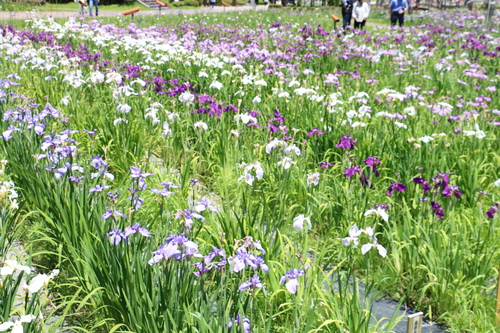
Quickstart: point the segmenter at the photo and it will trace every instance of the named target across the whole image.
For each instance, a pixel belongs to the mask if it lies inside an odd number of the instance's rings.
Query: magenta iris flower
[[[334,164],[328,162],[328,161],[324,161],[319,163],[318,164],[322,170],[323,169],[324,169],[328,167],[334,166]]]
[[[396,190],[400,192],[402,192],[406,190],[407,189],[405,185],[400,182],[392,182],[389,187],[386,193],[388,196],[392,196],[393,192]]]
[[[307,133],[308,138],[309,137],[313,135],[321,135],[325,134],[325,133],[321,131],[317,128],[313,128],[312,130]]]
[[[336,146],[336,148],[342,148],[346,150],[353,150],[357,143],[350,135],[345,135],[340,138],[339,142]]]
[[[450,182],[448,175],[445,173],[438,173],[436,176],[431,178],[431,180],[435,183],[434,188],[435,189],[439,188],[440,186],[443,191],[449,184]]]
[[[442,192],[442,195],[445,197],[454,196],[457,198],[461,198],[462,194],[462,193],[460,190],[459,186],[455,186],[451,185],[452,186],[446,186]]]
[[[344,175],[349,178],[351,178],[355,173],[361,174],[361,166],[357,165],[356,165],[351,168],[345,169],[344,171]]]
[[[367,166],[372,168],[373,173],[378,177],[380,176],[380,172],[378,171],[377,166],[381,164],[380,159],[379,161],[377,157],[371,156],[362,161],[365,162]]]
[[[498,211],[500,203],[496,203],[495,204],[490,207],[490,208],[486,213],[486,217],[492,219],[494,218],[494,214]]]
[[[380,160],[374,156],[371,156],[362,161],[365,162],[368,167],[373,167],[381,164]]]
[[[442,218],[444,215],[444,211],[441,205],[433,201],[432,200],[431,204],[433,211],[433,213],[437,216],[439,220],[442,220]]]
[[[428,182],[428,181],[421,177],[415,177],[413,180],[414,183],[418,184],[422,184],[423,190],[424,190],[424,194],[426,194],[430,191],[431,187]]]

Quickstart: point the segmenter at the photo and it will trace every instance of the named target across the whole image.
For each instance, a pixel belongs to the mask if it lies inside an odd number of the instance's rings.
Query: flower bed
[[[494,300],[488,292],[498,259],[498,140],[500,117],[498,92],[500,41],[498,32],[482,31],[483,18],[472,12],[445,12],[417,18],[422,24],[399,30],[384,28],[342,34],[331,30],[329,13],[281,12],[210,15],[172,18],[165,24],[154,18],[143,18],[134,24],[119,19],[96,21],[38,19],[30,22],[30,30],[0,25],[0,65],[6,74],[0,78],[0,107],[2,111],[2,159],[7,159],[6,172],[18,188],[25,224],[21,225],[27,245],[43,250],[43,258],[63,273],[55,279],[61,295],[54,301],[78,314],[67,319],[89,331],[178,332],[246,331],[259,332],[351,332],[390,331],[395,319],[382,327],[370,322],[370,307],[360,300],[352,275],[364,278],[371,287],[382,289],[458,330],[473,327],[483,332],[494,327]],[[14,322],[15,311],[2,314],[1,322]]]

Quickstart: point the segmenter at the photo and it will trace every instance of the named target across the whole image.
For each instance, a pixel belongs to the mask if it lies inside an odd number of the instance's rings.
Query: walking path
[[[160,15],[183,15],[201,13],[212,13],[235,12],[239,12],[257,10],[255,11],[267,10],[268,6],[261,5],[253,7],[254,6],[247,5],[234,7],[217,6],[213,8],[205,7],[194,9],[169,9],[162,8]],[[77,12],[38,12],[0,12],[0,20],[19,20],[41,18],[46,18],[50,17],[55,18],[61,18],[78,17],[81,15]],[[108,17],[121,16],[122,11],[111,11],[99,10],[99,17]],[[151,10],[149,11],[140,11],[133,15],[139,16],[156,15],[160,14],[158,10]],[[88,18],[88,15],[84,16]]]

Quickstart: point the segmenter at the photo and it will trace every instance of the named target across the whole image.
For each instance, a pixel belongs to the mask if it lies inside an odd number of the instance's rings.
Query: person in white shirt
[[[370,11],[370,7],[369,6],[364,0],[360,0],[354,4],[352,18],[353,16],[354,22],[354,29],[364,29],[364,27]]]

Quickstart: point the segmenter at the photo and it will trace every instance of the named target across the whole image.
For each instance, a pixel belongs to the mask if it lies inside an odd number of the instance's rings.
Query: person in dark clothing
[[[353,6],[355,2],[355,0],[342,0],[342,9],[343,23],[343,27],[345,30],[347,26],[351,26],[351,21],[353,9]]]
[[[399,26],[403,28],[404,22],[404,14],[405,12],[408,8],[408,4],[407,0],[391,0],[389,6],[391,17],[391,26],[395,26],[397,21],[399,21]]]

